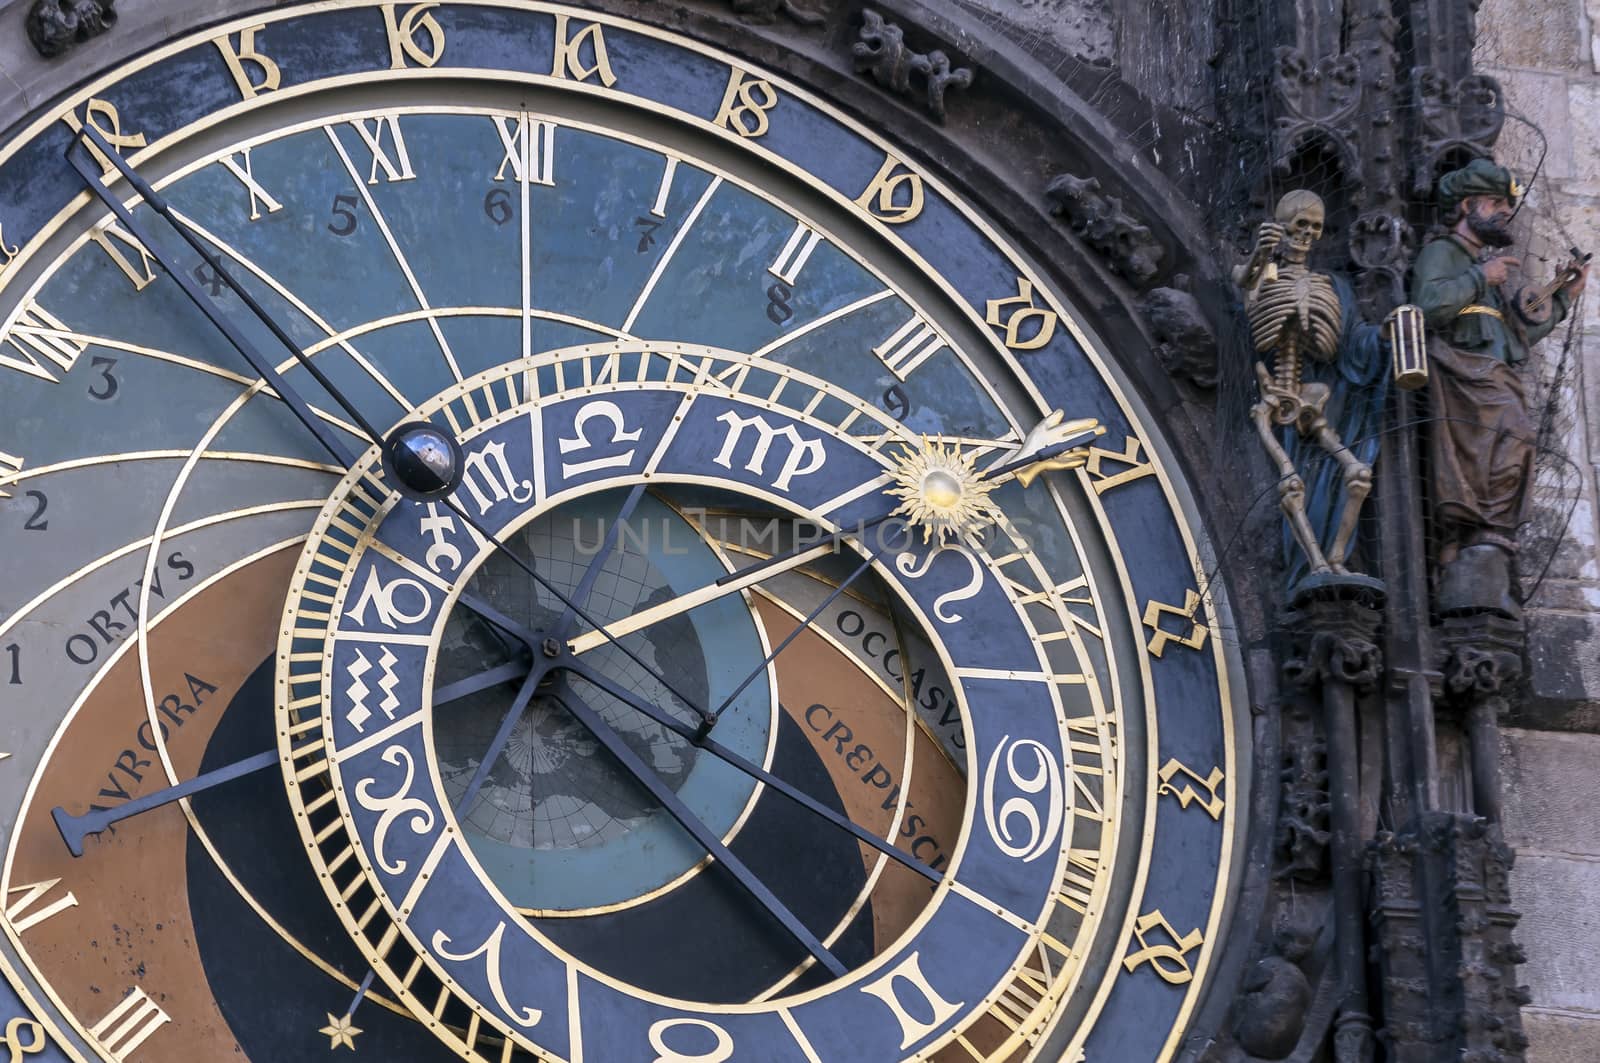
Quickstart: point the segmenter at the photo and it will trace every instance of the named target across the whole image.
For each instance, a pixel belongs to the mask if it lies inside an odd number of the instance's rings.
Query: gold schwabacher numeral
[[[254,35],[266,29],[265,23],[239,31],[237,45],[226,35],[212,41],[220,52],[244,99],[252,99],[261,93],[278,90],[281,83],[281,69],[277,63],[256,48]],[[254,69],[247,69],[247,63]]]
[[[81,121],[76,112],[70,110],[62,116],[63,120],[75,134],[81,134],[85,123],[93,127],[113,149],[138,148],[146,146],[145,134],[136,132],[124,133],[122,127],[123,120],[117,108],[109,101],[93,98],[84,105]],[[80,136],[79,140],[102,165],[104,176],[108,177],[117,172],[116,167],[98,146]]]
[[[113,1010],[88,1031],[107,1054],[118,1063],[123,1063],[161,1026],[172,1020],[140,987],[134,987]]]
[[[1192,980],[1193,972],[1186,955],[1203,944],[1204,938],[1198,927],[1181,936],[1158,908],[1138,917],[1134,922],[1133,936],[1138,947],[1123,959],[1123,967],[1130,973],[1145,963],[1162,979],[1172,985],[1182,985]],[[1171,945],[1161,941],[1162,936],[1171,940]]]
[[[441,59],[445,46],[445,33],[430,11],[439,5],[431,2],[412,5],[402,14],[397,14],[397,5],[391,3],[381,6],[391,56],[391,69],[403,69],[412,63],[424,67],[432,67]],[[424,38],[428,46],[422,44]]]
[[[11,328],[0,342],[0,364],[53,383],[59,380],[51,365],[64,374],[71,370],[87,344],[74,338],[66,325],[36,302],[30,302],[19,309]]]
[[[20,254],[20,245],[7,244],[4,235],[4,225],[0,222],[0,273]]]
[[[758,138],[767,133],[770,127],[768,114],[779,104],[779,94],[769,81],[749,78],[743,70],[733,68],[714,124],[731,130],[745,138]]]
[[[582,81],[597,76],[604,87],[611,88],[617,80],[610,65],[601,26],[597,22],[586,25],[574,35],[570,31],[570,16],[563,14],[556,14],[554,55],[552,61],[552,77]],[[583,48],[586,43],[590,46],[590,61],[583,60]]]
[[[1206,642],[1209,630],[1200,614],[1202,599],[1194,590],[1186,590],[1183,606],[1174,606],[1154,600],[1148,602],[1142,618],[1143,624],[1153,632],[1148,644],[1148,650],[1155,657],[1162,657],[1168,644],[1173,643],[1198,651]],[[1177,618],[1179,630],[1169,630],[1164,624],[1164,618]]]
[[[898,158],[888,155],[876,175],[855,203],[877,219],[895,225],[906,223],[919,216],[924,206],[924,185],[921,177],[907,168]]]
[[[935,989],[921,970],[919,953],[913,952],[877,980],[861,985],[860,991],[878,999],[887,1006],[899,1024],[902,1032],[901,1048],[905,1049],[925,1038],[958,1013],[964,1003],[947,1001]],[[926,1021],[920,1016],[932,1016]]]
[[[1053,337],[1059,320],[1054,311],[1037,306],[1034,299],[1034,288],[1030,280],[1024,277],[1017,277],[1017,295],[987,301],[985,321],[989,325],[1000,329],[1003,341],[1008,348],[1018,351],[1032,351],[1045,347]]]
[[[1226,777],[1220,767],[1214,767],[1208,775],[1203,777],[1175,758],[1170,758],[1158,772],[1160,782],[1157,788],[1157,796],[1174,796],[1182,808],[1187,809],[1192,803],[1204,810],[1212,819],[1219,820],[1226,802],[1217,792]],[[1173,782],[1181,774],[1206,791],[1207,796],[1202,797],[1198,790],[1187,782]]]
[[[6,918],[16,933],[21,934],[65,910],[78,905],[78,900],[70,890],[47,903],[41,903],[60,883],[60,877],[9,888],[7,892],[8,901],[15,894],[22,893],[21,897],[8,902],[5,911]]]

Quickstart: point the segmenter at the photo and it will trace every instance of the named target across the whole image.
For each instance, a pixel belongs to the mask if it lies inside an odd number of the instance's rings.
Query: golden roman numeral
[[[1127,436],[1125,448],[1121,453],[1091,445],[1090,455],[1085,467],[1097,495],[1121,485],[1154,473],[1153,465],[1141,459],[1142,442],[1136,438]],[[1106,472],[1104,464],[1107,460],[1127,467],[1119,471]]]
[[[1088,914],[1100,865],[1100,850],[1071,847],[1058,891],[1060,900],[1079,914]]]
[[[11,497],[5,488],[15,482],[24,464],[24,458],[0,451],[0,498]]]
[[[89,238],[101,247],[134,286],[136,291],[141,291],[157,278],[151,264],[153,260],[151,255],[136,238],[115,223],[108,223],[91,230]],[[124,248],[131,248],[139,257],[139,263],[136,267]]]
[[[873,350],[887,368],[901,380],[905,379],[944,346],[944,340],[919,316],[914,314],[910,319]]]
[[[91,1035],[111,1058],[119,1063],[124,1063],[132,1053],[161,1026],[171,1021],[170,1017],[148,997],[141,987],[134,987],[111,1012],[89,1030]]]
[[[0,347],[0,364],[47,381],[56,382],[58,378],[46,363],[52,364],[64,373],[70,371],[88,344],[74,338],[66,325],[35,302],[31,302],[20,308]],[[16,351],[16,356],[5,353],[7,348]]]
[[[236,161],[233,155],[225,156],[218,161],[224,168],[244,185],[248,193],[250,202],[250,221],[258,220],[261,216],[258,206],[258,200],[266,205],[268,214],[282,210],[282,204],[274,199],[254,178],[251,160],[251,149],[246,148],[239,153],[242,163]]]
[[[369,175],[369,185],[378,183],[378,173],[381,167],[387,182],[410,180],[415,178],[397,111],[377,115],[371,119],[355,119],[350,122],[373,155],[373,160]],[[385,130],[393,144],[395,158],[391,158],[384,146]],[[373,123],[371,130],[366,126],[369,120]]]
[[[1019,1047],[1039,1044],[1060,997],[1059,984],[1073,958],[1070,950],[1048,934],[1044,934],[1026,956],[1017,972],[985,1014],[998,1025],[987,1029],[977,1024],[970,1025],[955,1040],[973,1059],[982,1063],[1013,1059]]]
[[[8,904],[5,911],[6,917],[15,932],[20,934],[71,907],[77,906],[79,902],[71,891],[34,911],[28,911],[60,883],[60,877],[7,889],[7,897],[22,892],[22,897]]]

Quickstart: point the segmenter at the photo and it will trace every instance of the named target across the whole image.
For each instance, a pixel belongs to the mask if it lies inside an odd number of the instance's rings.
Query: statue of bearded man
[[[1513,241],[1508,226],[1520,191],[1508,170],[1486,159],[1479,159],[1442,177],[1438,186],[1439,202],[1449,231],[1425,244],[1414,265],[1410,300],[1423,310],[1428,331],[1429,386],[1432,409],[1429,436],[1434,513],[1445,539],[1438,558],[1443,566],[1437,603],[1443,612],[1496,612],[1515,617],[1519,610],[1509,588],[1518,527],[1528,519],[1536,432],[1526,405],[1524,385],[1516,367],[1526,360],[1530,348],[1554,330],[1584,288],[1588,267],[1574,264],[1572,279],[1555,290],[1544,315],[1526,314],[1513,277],[1521,262],[1504,251]]]

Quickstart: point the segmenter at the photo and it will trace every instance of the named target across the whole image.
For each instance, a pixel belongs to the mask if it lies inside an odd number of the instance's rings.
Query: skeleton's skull
[[[1286,228],[1288,258],[1295,262],[1303,262],[1308,258],[1313,246],[1323,235],[1325,223],[1325,207],[1322,199],[1313,193],[1303,190],[1298,190],[1287,194],[1280,199],[1275,212],[1276,220]]]

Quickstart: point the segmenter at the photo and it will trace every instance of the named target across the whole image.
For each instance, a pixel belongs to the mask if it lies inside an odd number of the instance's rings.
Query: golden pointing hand
[[[1064,411],[1056,408],[1028,432],[1017,449],[999,458],[987,471],[992,476],[1002,469],[1013,472],[1024,488],[1029,487],[1036,477],[1047,470],[1066,470],[1080,467],[1088,461],[1090,449],[1086,446],[1064,448],[1064,444],[1086,437],[1093,438],[1104,434],[1105,428],[1094,418],[1065,419]]]

